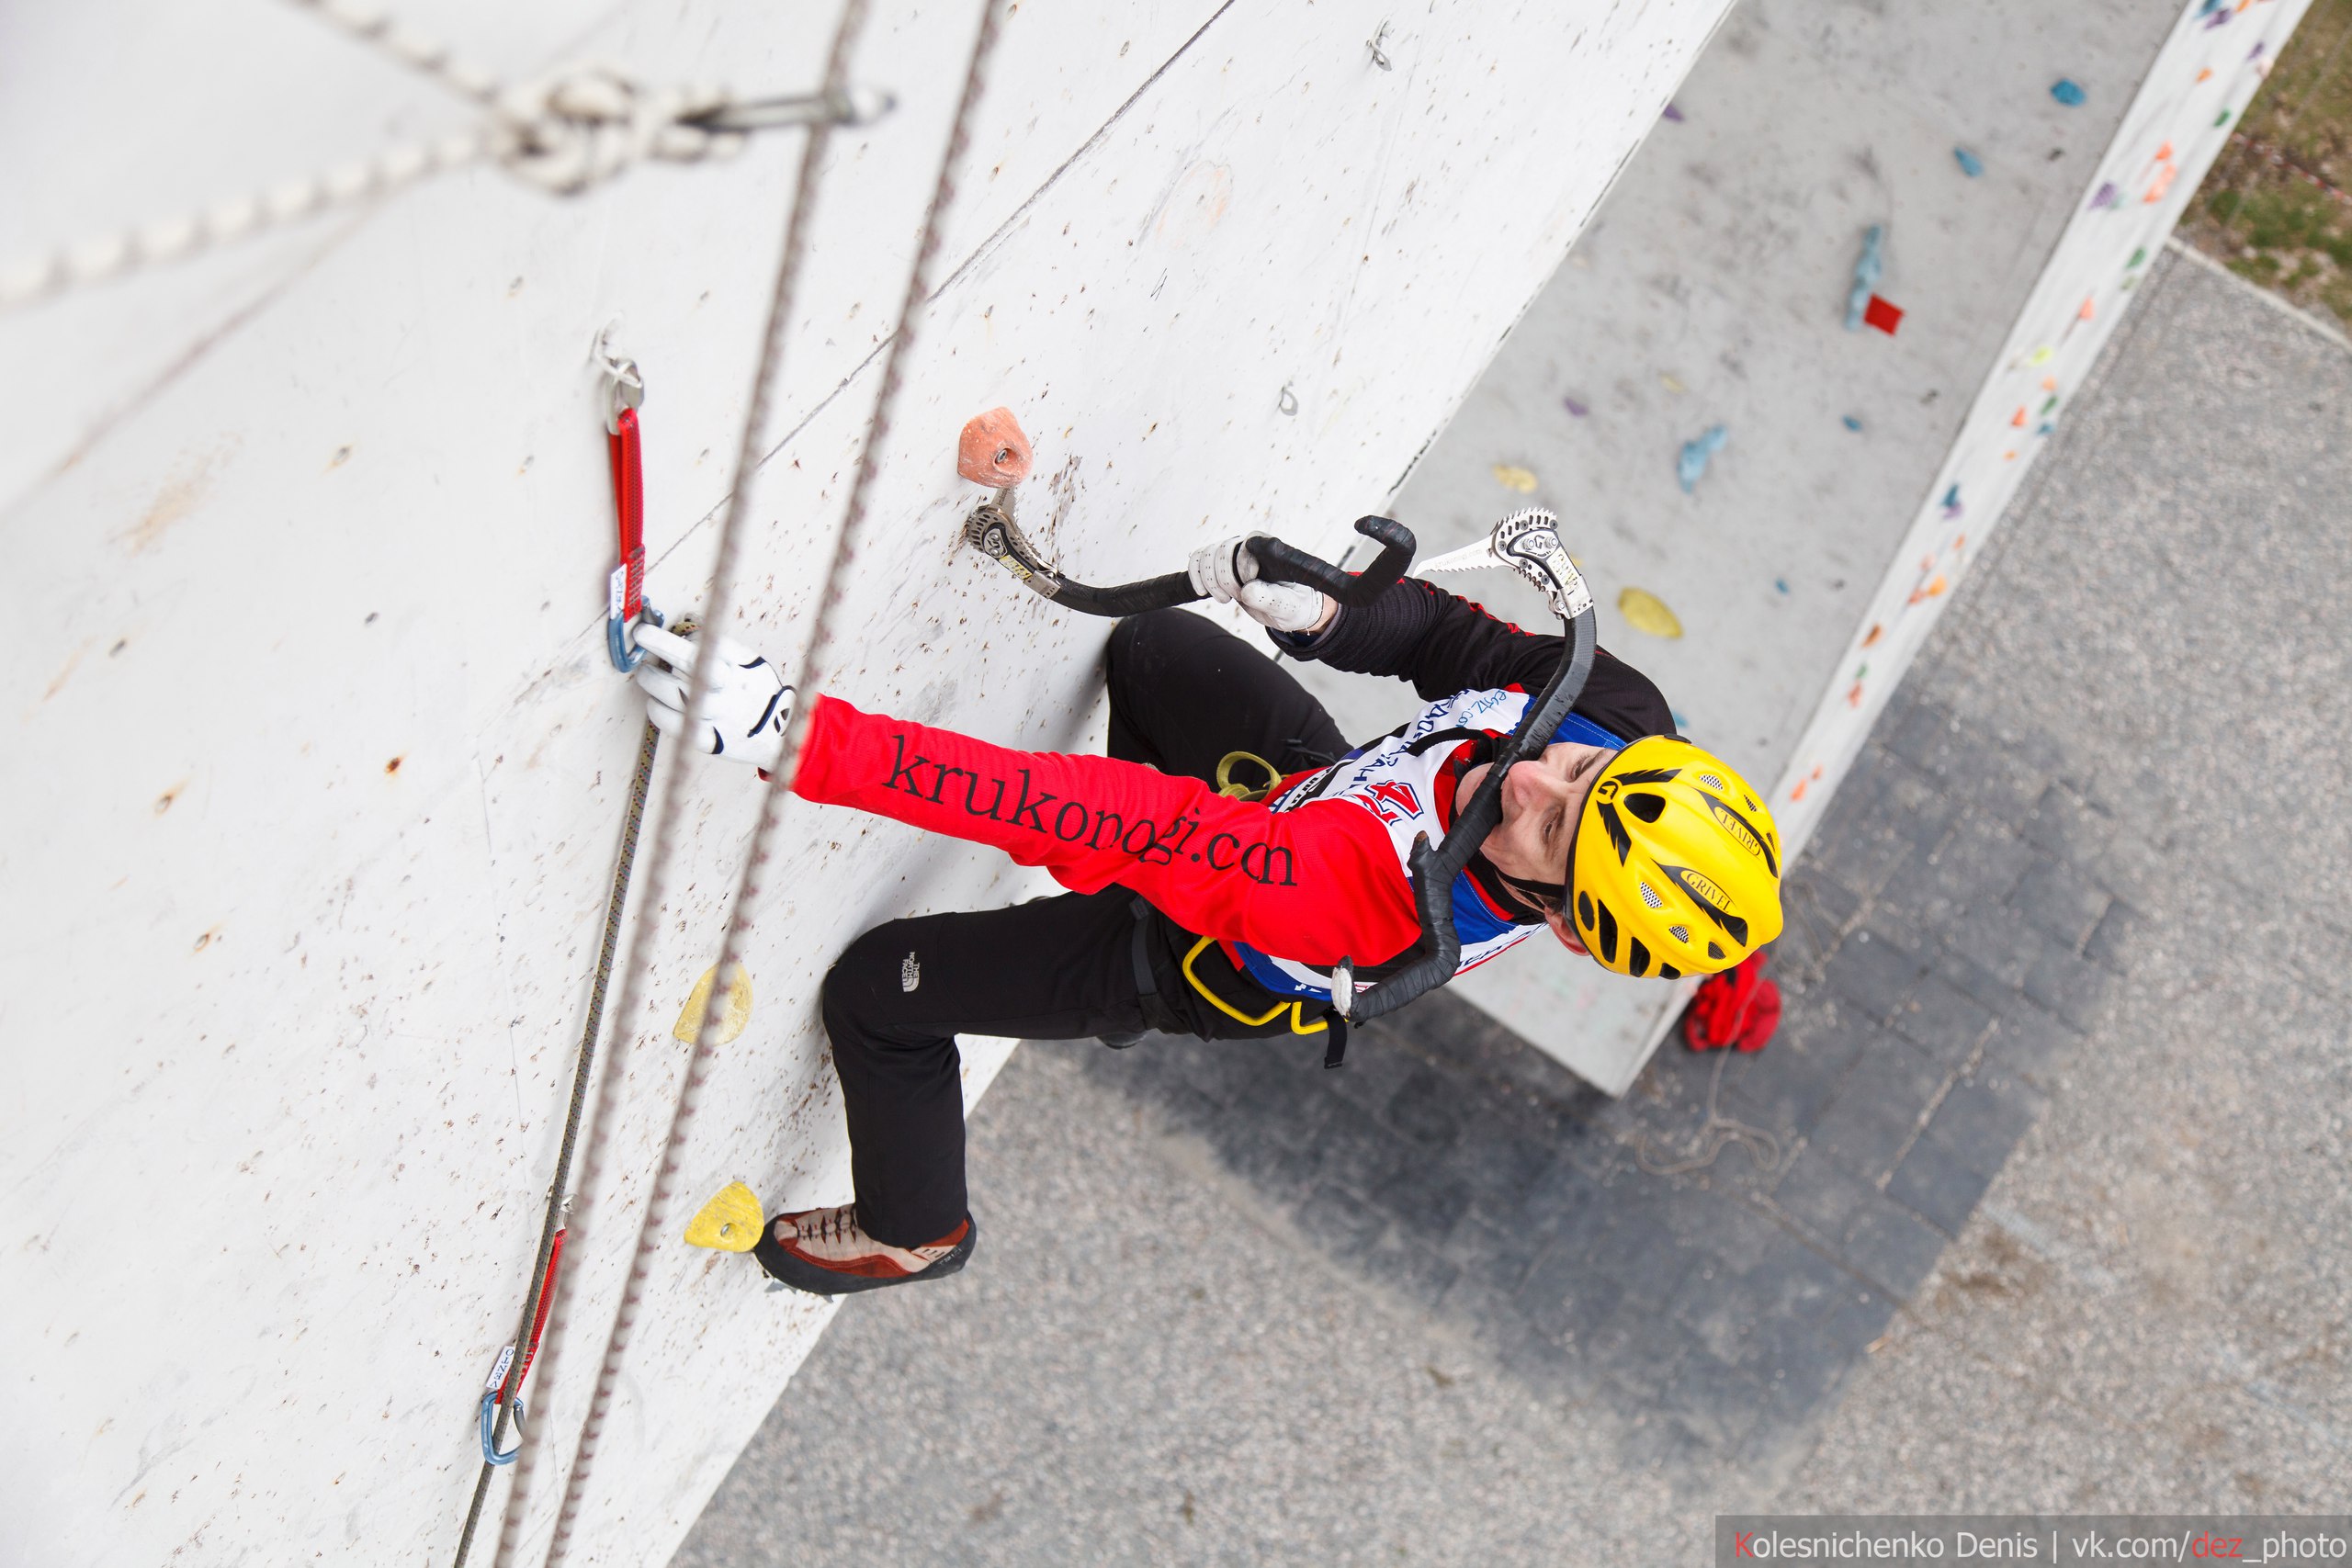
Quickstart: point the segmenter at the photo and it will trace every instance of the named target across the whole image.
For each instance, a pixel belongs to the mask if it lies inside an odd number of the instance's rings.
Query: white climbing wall
[[[640,710],[604,659],[601,616],[611,525],[591,340],[608,321],[645,370],[650,596],[673,613],[701,595],[797,148],[787,132],[723,166],[649,166],[568,202],[479,168],[165,270],[0,315],[0,531],[20,592],[6,701],[0,1011],[12,1090],[0,1100],[1,1560],[47,1564],[447,1560],[476,1472],[473,1398],[521,1303],[571,1064]],[[1327,547],[1379,507],[1568,247],[1719,20],[1725,0],[1434,6],[1028,3],[1013,10],[944,248],[943,285],[876,488],[876,540],[844,586],[860,643],[836,689],[861,703],[1022,745],[1097,744],[1100,624],[1057,613],[957,547],[953,435],[968,413],[1010,403],[1037,440],[1053,549],[1096,581],[1167,570],[1196,543],[1251,525]],[[11,12],[0,35],[0,265],[469,123],[472,109],[291,6],[100,0]],[[880,6],[856,74],[900,98],[893,116],[836,144],[746,558],[744,632],[782,658],[794,651],[855,457],[978,6],[899,0]],[[692,1196],[741,1177],[775,1206],[846,1196],[839,1111],[810,1009],[815,981],[841,943],[882,918],[1010,899],[1035,886],[989,857],[796,803],[747,957],[756,1002],[682,1155]],[[748,1263],[671,1245],[659,1254],[581,1517],[575,1562],[662,1562],[826,1321],[808,1299],[766,1293]],[[608,1185],[570,1249],[575,1307],[532,1382],[543,1456],[521,1557],[540,1555],[685,1054],[670,1031],[716,945],[755,797],[732,772],[664,767],[659,789],[688,792],[670,902],[653,911],[650,1001],[638,1017]],[[720,78],[750,96],[809,88],[836,6],[401,3],[400,17],[511,78],[603,58],[653,84]],[[1004,1048],[974,1043],[975,1093]]]
[[[2009,0],[1860,6],[1822,0],[1743,0],[1586,233],[1394,503],[1430,550],[1461,544],[1530,500],[1555,507],[1600,604],[1600,641],[1658,679],[1690,735],[1721,751],[1771,797],[1789,849],[1800,848],[1873,719],[2073,398],[2144,271],[2304,7],[2304,0]],[[1680,989],[1618,978],[1529,942],[1457,983],[1460,991],[1602,1089],[1623,1092],[1679,1010]],[[1879,294],[1905,312],[1894,334],[1843,329],[1854,264],[1870,226],[1884,227]],[[1355,735],[1397,723],[1412,699],[1307,668],[1306,677]],[[1544,616],[1532,594],[1492,573],[1440,580],[1533,626]],[[1680,447],[1719,423],[1728,441],[1686,493],[1676,475]],[[1630,588],[1665,604],[1679,626],[1670,637],[1635,623],[1620,597]],[[2052,98],[2062,78],[2083,88],[2080,105]]]
[[[1831,781],[1849,765],[1894,687],[1950,602],[1950,592],[1973,564],[2127,310],[2132,292],[2176,225],[2276,56],[2308,8],[2309,0],[2187,0],[2069,215],[2064,231],[2003,342],[1930,485],[1781,773],[1774,806],[1792,847],[1802,845],[1820,820]]]

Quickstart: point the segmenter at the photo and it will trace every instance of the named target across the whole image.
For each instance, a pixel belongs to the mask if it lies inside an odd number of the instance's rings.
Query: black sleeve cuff
[[[1301,660],[1319,660],[1331,644],[1349,615],[1348,606],[1335,605],[1333,617],[1319,632],[1295,633],[1267,628],[1267,636],[1282,653]]]
[[[1423,639],[1437,618],[1439,599],[1423,581],[1407,577],[1365,605],[1341,607],[1329,626],[1314,642],[1311,653],[1302,653],[1341,671],[1412,679]]]

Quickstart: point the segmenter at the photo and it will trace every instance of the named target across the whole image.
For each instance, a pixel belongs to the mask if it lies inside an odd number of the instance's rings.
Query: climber
[[[1352,750],[1323,707],[1275,662],[1202,616],[1168,609],[1120,620],[1108,641],[1109,757],[1022,752],[820,699],[790,786],[807,801],[855,807],[1005,851],[1072,891],[1006,908],[892,920],[856,938],[829,971],[820,1002],[844,1100],[855,1202],[775,1215],[752,1250],[770,1275],[827,1296],[956,1272],[972,1252],[957,1032],[1133,1044],[1148,1030],[1227,1040],[1343,1031],[1332,1004],[1332,967],[1350,958],[1361,985],[1408,957],[1420,932],[1405,862],[1417,834],[1437,840],[1561,654],[1562,638],[1525,634],[1470,603],[1408,577],[1363,607],[1344,608],[1307,585],[1254,581],[1253,557],[1231,538],[1195,553],[1188,570],[1204,596],[1240,605],[1290,657],[1410,681],[1429,705],[1410,724]],[[1779,841],[1764,802],[1732,769],[1674,734],[1670,709],[1650,680],[1603,651],[1553,745],[1505,775],[1501,818],[1455,886],[1463,970],[1542,930],[1621,975],[1668,977],[1729,969],[1779,933]],[[641,682],[654,724],[703,752],[765,768],[778,760],[792,692],[756,653],[722,641],[710,691],[690,723],[684,711],[691,640],[647,627]]]

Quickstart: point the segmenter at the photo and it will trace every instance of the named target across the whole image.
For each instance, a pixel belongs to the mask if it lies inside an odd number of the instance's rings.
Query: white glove
[[[1272,629],[1295,633],[1318,629],[1335,607],[1324,594],[1306,583],[1256,581],[1259,565],[1255,555],[1244,547],[1248,540],[1264,535],[1237,536],[1195,551],[1189,559],[1187,571],[1195,591],[1219,604],[1238,602],[1253,620]]]
[[[634,674],[647,696],[648,719],[664,735],[684,739],[698,750],[766,770],[779,761],[794,692],[757,652],[723,637],[715,638],[710,688],[695,709],[691,727],[685,711],[696,649],[695,639],[657,627],[639,626],[635,632],[636,643],[649,654]]]

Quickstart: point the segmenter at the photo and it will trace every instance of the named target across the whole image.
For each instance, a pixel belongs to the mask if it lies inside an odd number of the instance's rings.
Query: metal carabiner
[[[513,1401],[515,1440],[514,1446],[503,1452],[495,1449],[495,1408],[499,1398],[495,1389],[483,1393],[480,1408],[480,1438],[483,1462],[493,1467],[512,1464],[520,1453],[524,1439],[524,1426],[526,1411],[524,1400],[518,1391]]]
[[[650,625],[658,628],[666,626],[666,620],[650,600],[641,599],[639,615],[633,621],[616,613],[607,615],[608,657],[617,671],[625,675],[633,673],[646,656],[644,649],[635,645],[634,631],[639,626]]]
[[[618,435],[622,411],[640,408],[645,398],[645,385],[640,369],[632,357],[616,353],[610,345],[611,335],[619,323],[617,316],[600,331],[593,351],[608,381],[607,434]]]
[[[621,413],[626,410],[634,410],[641,406],[645,396],[644,381],[640,371],[633,359],[622,357],[607,361],[606,370],[609,385],[607,421],[608,434],[618,434]]]

